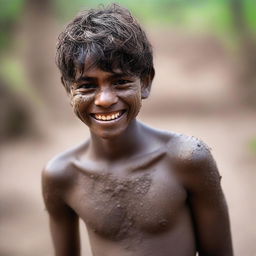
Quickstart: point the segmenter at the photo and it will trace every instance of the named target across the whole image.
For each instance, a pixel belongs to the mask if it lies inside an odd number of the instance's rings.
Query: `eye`
[[[92,83],[85,83],[87,84],[82,84],[77,87],[79,89],[86,89],[84,90],[96,89],[97,87],[97,85]]]
[[[133,81],[122,79],[121,79],[114,81],[114,83],[113,84],[117,86],[120,85],[125,85],[130,83]]]

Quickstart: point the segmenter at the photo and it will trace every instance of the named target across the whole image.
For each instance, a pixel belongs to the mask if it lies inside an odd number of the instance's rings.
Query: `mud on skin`
[[[95,181],[97,188],[92,184],[93,190],[92,188],[93,197],[96,201],[99,206],[101,201],[103,204],[102,210],[106,212],[101,214],[107,218],[103,221],[101,229],[108,233],[106,235],[111,237],[111,239],[120,240],[131,235],[130,233],[135,221],[136,217],[139,213],[137,209],[137,205],[140,201],[142,203],[145,195],[146,195],[150,188],[152,180],[149,175],[146,174],[141,177],[133,179],[123,180],[115,178],[111,175],[107,175],[92,177]],[[106,222],[107,227],[112,227],[112,229],[108,229],[104,228],[104,222]],[[108,204],[111,209],[108,209]]]
[[[43,170],[43,194],[50,221],[50,226],[56,255],[67,256],[80,256],[79,218],[87,225],[93,256],[195,256],[197,251],[199,255],[228,256],[233,255],[227,206],[222,192],[219,173],[216,164],[207,147],[203,143],[192,137],[170,133],[151,128],[136,120],[142,101],[148,97],[155,72],[154,71],[152,48],[143,30],[128,10],[120,6],[113,4],[107,7],[101,7],[80,13],[67,26],[58,38],[56,60],[61,73],[61,80],[69,94],[75,114],[87,125],[90,131],[89,142],[68,150],[54,158]]]

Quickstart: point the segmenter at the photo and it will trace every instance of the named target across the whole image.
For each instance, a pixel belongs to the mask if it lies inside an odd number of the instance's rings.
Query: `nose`
[[[116,103],[117,103],[118,99],[118,98],[115,92],[113,92],[110,88],[107,88],[103,89],[96,95],[95,100],[95,105],[100,106],[106,108],[110,107],[111,106]]]

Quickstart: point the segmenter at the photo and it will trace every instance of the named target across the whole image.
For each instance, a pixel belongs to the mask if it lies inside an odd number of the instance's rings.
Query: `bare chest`
[[[186,194],[182,186],[181,186],[165,161],[161,160],[154,164],[147,166],[141,170],[137,170],[127,175],[119,176],[110,171],[104,172],[97,172],[79,173],[76,181],[71,191],[68,202],[90,229],[102,236],[117,240],[122,239],[137,232],[144,232],[151,233],[164,232],[170,229],[175,222],[179,212],[184,206],[186,198]]]

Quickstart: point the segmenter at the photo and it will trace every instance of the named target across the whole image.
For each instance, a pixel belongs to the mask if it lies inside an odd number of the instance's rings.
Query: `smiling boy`
[[[233,256],[227,207],[221,187],[219,172],[207,146],[196,138],[174,133],[153,129],[136,120],[142,101],[149,96],[152,81],[154,77],[153,59],[151,46],[144,32],[128,10],[116,5],[80,13],[59,36],[56,61],[61,73],[61,80],[69,95],[75,114],[90,128],[90,137],[79,145],[53,158],[46,166],[43,172],[43,193],[50,220],[50,226],[56,256],[80,256],[79,217],[86,224],[93,256],[195,256],[197,251],[200,256]]]

